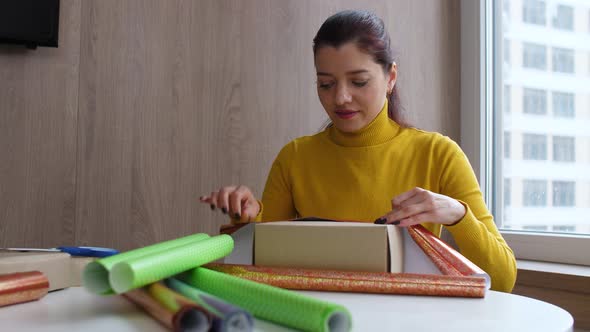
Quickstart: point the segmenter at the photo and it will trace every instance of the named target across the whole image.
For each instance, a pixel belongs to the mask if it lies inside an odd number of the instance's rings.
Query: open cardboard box
[[[233,252],[225,258],[224,263],[266,266],[357,271],[444,275],[430,256],[415,242],[408,229],[394,226],[354,222],[306,221],[282,221],[277,222],[247,224],[231,234],[235,243]],[[486,289],[490,288],[490,277],[478,267],[469,276],[485,277]],[[456,251],[450,249],[453,255],[475,266]]]

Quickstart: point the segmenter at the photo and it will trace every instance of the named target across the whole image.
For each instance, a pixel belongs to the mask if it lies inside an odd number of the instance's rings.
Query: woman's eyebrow
[[[368,73],[368,70],[362,69],[358,70],[357,70],[346,72],[347,75],[352,75],[364,73]],[[321,72],[316,72],[317,76],[328,76],[332,77],[335,75],[329,74],[331,73]]]

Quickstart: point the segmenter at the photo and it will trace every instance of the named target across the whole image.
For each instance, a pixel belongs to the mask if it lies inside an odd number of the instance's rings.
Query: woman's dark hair
[[[354,42],[360,50],[372,56],[375,62],[381,65],[385,73],[388,74],[394,62],[394,58],[390,43],[390,37],[385,28],[383,21],[373,13],[367,11],[355,10],[346,10],[337,13],[329,17],[321,26],[313,40],[313,51],[315,56],[320,48],[328,46],[337,48],[349,42]],[[388,97],[388,116],[397,123],[404,127],[410,127],[409,123],[405,120],[400,102],[399,90],[396,83],[392,92]]]

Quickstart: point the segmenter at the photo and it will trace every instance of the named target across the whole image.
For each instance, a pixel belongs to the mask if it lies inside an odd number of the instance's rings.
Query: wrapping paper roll
[[[210,237],[207,234],[199,233],[176,239],[158,243],[101,259],[97,260],[86,265],[83,274],[83,283],[86,289],[94,293],[104,295],[113,293],[109,280],[109,274],[114,265],[120,262],[144,256],[148,257],[156,253],[172,249],[172,248],[201,241]]]
[[[403,274],[383,272],[355,272],[290,268],[264,267],[248,265],[220,264],[207,264],[206,268],[250,280],[282,288],[297,290],[329,291],[392,294],[418,295],[460,297],[484,297],[486,288],[485,279],[481,277],[473,277],[415,274]]]
[[[208,269],[200,267],[180,275],[179,279],[201,290],[221,298],[247,310],[257,317],[294,328],[309,331],[349,331],[352,326],[350,313],[343,306],[323,301],[294,292],[240,278]]]
[[[142,288],[143,289],[137,289],[126,293],[121,295],[145,311],[156,320],[169,330],[173,330],[173,318],[174,314],[170,311],[166,309],[163,305],[150,296],[150,295],[146,290]]]
[[[142,287],[149,284],[216,260],[229,254],[233,249],[234,242],[230,235],[219,235],[214,237],[161,251],[148,255],[138,257],[119,262],[113,266],[111,273],[109,275],[109,281],[113,290],[118,293],[122,293],[133,289]]]
[[[211,316],[208,311],[194,302],[180,294],[167,287],[161,283],[155,283],[146,287],[147,291],[151,297],[167,310],[173,314],[172,321],[173,331],[205,332],[210,330],[211,326]]]
[[[421,225],[415,225],[407,228],[410,235],[422,250],[428,255],[443,274],[448,275],[458,275],[469,276],[486,274],[483,270],[463,256],[443,241]]]
[[[168,286],[192,300],[210,312],[213,315],[212,332],[248,332],[253,330],[253,319],[250,313],[219,298],[204,292],[200,290],[174,278],[169,278],[165,282]]]
[[[49,282],[46,276],[42,273],[38,271],[31,271],[29,272],[23,272],[0,275],[0,307],[13,304],[37,300],[41,298],[47,294],[49,287]]]

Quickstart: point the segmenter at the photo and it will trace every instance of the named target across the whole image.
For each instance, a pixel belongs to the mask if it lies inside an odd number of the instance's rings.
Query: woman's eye
[[[357,87],[361,87],[365,86],[368,82],[369,81],[355,81],[351,82]]]
[[[333,85],[333,83],[324,83],[318,82],[318,86],[321,90],[322,89],[326,90],[332,87]]]

